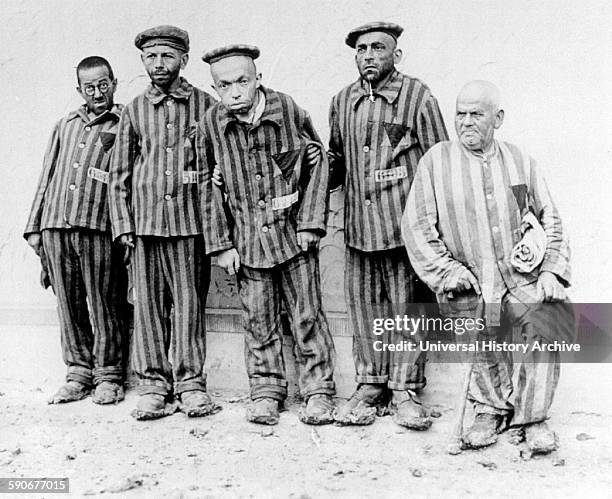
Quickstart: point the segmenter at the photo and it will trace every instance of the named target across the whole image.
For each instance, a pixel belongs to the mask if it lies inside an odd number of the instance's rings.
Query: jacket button
[[[261,180],[262,176],[260,174],[257,174],[256,173],[255,178],[257,181]]]
[[[268,228],[267,226],[263,226],[262,228],[262,232],[267,233],[269,229]]]
[[[69,189],[69,190],[73,191],[76,190],[76,186],[75,184],[70,184]]]
[[[74,162],[76,163],[73,163],[73,168],[75,168],[75,169],[80,167],[80,164],[78,162]]]
[[[173,124],[172,123],[168,123],[166,126],[166,128],[170,130],[171,129],[173,128]]]
[[[91,132],[91,127],[87,126],[85,127],[85,131],[89,132],[90,130]]]
[[[172,153],[172,149],[171,147],[167,147],[166,150],[166,152],[170,153],[171,151]]]
[[[164,199],[168,201],[171,200],[172,196],[170,194],[166,194],[164,197]]]
[[[82,149],[85,147],[85,143],[79,143],[78,146],[81,150]]]
[[[372,205],[371,204],[371,200],[370,199],[366,199],[365,201],[365,205],[368,206]]]
[[[167,170],[164,172],[166,176],[170,176],[171,175],[171,171],[169,170]]]
[[[363,151],[366,153],[370,151],[369,145],[368,147],[367,145],[363,147]]]
[[[265,207],[265,201],[263,200],[259,200],[258,202],[258,206],[262,208]]]

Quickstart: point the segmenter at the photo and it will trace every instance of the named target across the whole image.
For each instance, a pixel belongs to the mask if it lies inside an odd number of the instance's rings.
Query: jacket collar
[[[170,95],[177,100],[188,100],[193,92],[193,86],[184,78],[180,76],[180,82],[177,88],[168,94],[164,92],[158,87],[151,83],[145,91],[145,95],[152,104],[157,105]]]
[[[282,124],[283,114],[282,103],[278,93],[273,90],[260,86],[260,90],[264,93],[266,101],[263,113],[258,123],[254,123],[253,126],[257,126],[265,122],[268,122],[281,128]],[[218,121],[223,132],[226,133],[230,125],[234,126],[238,124],[247,125],[238,119],[220,103],[218,104],[220,107]]]
[[[103,122],[109,119],[116,121],[119,121],[122,111],[124,106],[120,104],[114,104],[113,108],[97,116],[90,120],[87,110],[86,105],[84,104],[77,109],[69,113],[68,120],[79,118],[88,125],[95,125]]]
[[[403,75],[394,69],[376,89],[373,89],[373,94],[385,98],[389,104],[394,102],[398,96],[403,83]],[[350,100],[352,104],[354,110],[362,99],[369,97],[369,85],[361,78],[353,83],[350,90]]]

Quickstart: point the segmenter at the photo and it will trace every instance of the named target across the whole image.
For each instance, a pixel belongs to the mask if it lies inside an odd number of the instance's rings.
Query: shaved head
[[[494,84],[483,80],[475,80],[464,85],[458,95],[456,103],[455,127],[461,143],[468,149],[476,153],[484,153],[489,150],[493,143],[495,130],[503,124],[504,112],[500,107],[500,91]]]
[[[462,101],[476,102],[477,101],[490,106],[496,113],[500,108],[500,92],[497,86],[490,82],[483,80],[473,80],[464,85],[458,95],[457,102]]]

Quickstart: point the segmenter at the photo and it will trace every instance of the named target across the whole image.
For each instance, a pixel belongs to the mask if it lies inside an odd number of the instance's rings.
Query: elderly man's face
[[[141,59],[150,78],[153,83],[162,88],[168,88],[179,76],[181,70],[186,66],[188,59],[188,54],[169,46],[160,45],[147,47],[142,50]]]
[[[396,42],[394,38],[388,34],[383,32],[370,32],[364,34],[359,37],[356,43],[356,52],[355,59],[360,75],[371,82],[376,83],[384,78],[394,69],[394,65],[398,63],[401,59],[402,51],[396,48]]]
[[[241,115],[249,113],[256,100],[257,90],[260,86],[260,75],[256,73],[256,68],[252,59],[245,56],[238,55],[224,58],[211,64],[211,74],[213,78],[215,88],[225,108],[233,113]]]
[[[468,92],[462,92],[457,99],[456,107],[455,124],[456,131],[461,142],[465,147],[476,152],[481,152],[487,150],[493,142],[494,134],[495,129],[500,127],[503,121],[503,111],[498,109],[496,105],[488,100],[484,92],[472,91],[475,89],[468,89]]]

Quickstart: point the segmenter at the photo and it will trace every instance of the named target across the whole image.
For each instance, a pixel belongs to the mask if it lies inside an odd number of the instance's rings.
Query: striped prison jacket
[[[308,114],[287,95],[262,87],[266,101],[262,117],[252,126],[239,121],[219,103],[207,112],[198,131],[198,156],[211,172],[216,163],[222,174],[227,191],[227,202],[219,188],[213,185],[209,176],[205,183],[205,218],[211,221],[211,228],[205,233],[207,252],[214,253],[236,247],[244,265],[255,268],[269,268],[289,260],[301,252],[297,239],[297,232],[306,230],[325,235],[328,206],[328,162],[324,153],[315,168],[310,168],[305,158],[306,146],[314,143],[323,151],[323,146]]]
[[[393,71],[374,93],[374,103],[369,100],[369,91],[361,79],[346,87],[332,99],[329,118],[330,128],[330,189],[334,189],[341,185],[345,186],[345,241],[348,246],[363,251],[375,251],[391,249],[402,246],[400,223],[405,203],[418,161],[427,150],[436,143],[448,138],[443,119],[436,100],[426,85],[419,80]]]
[[[141,95],[128,104],[122,113],[116,145],[113,155],[110,170],[109,203],[114,238],[127,233],[134,233],[138,236],[159,236],[163,237],[196,235],[203,232],[199,194],[202,175],[198,172],[195,149],[195,136],[197,125],[203,114],[215,101],[212,96],[191,85],[182,77],[180,86],[168,95],[152,85]]]

